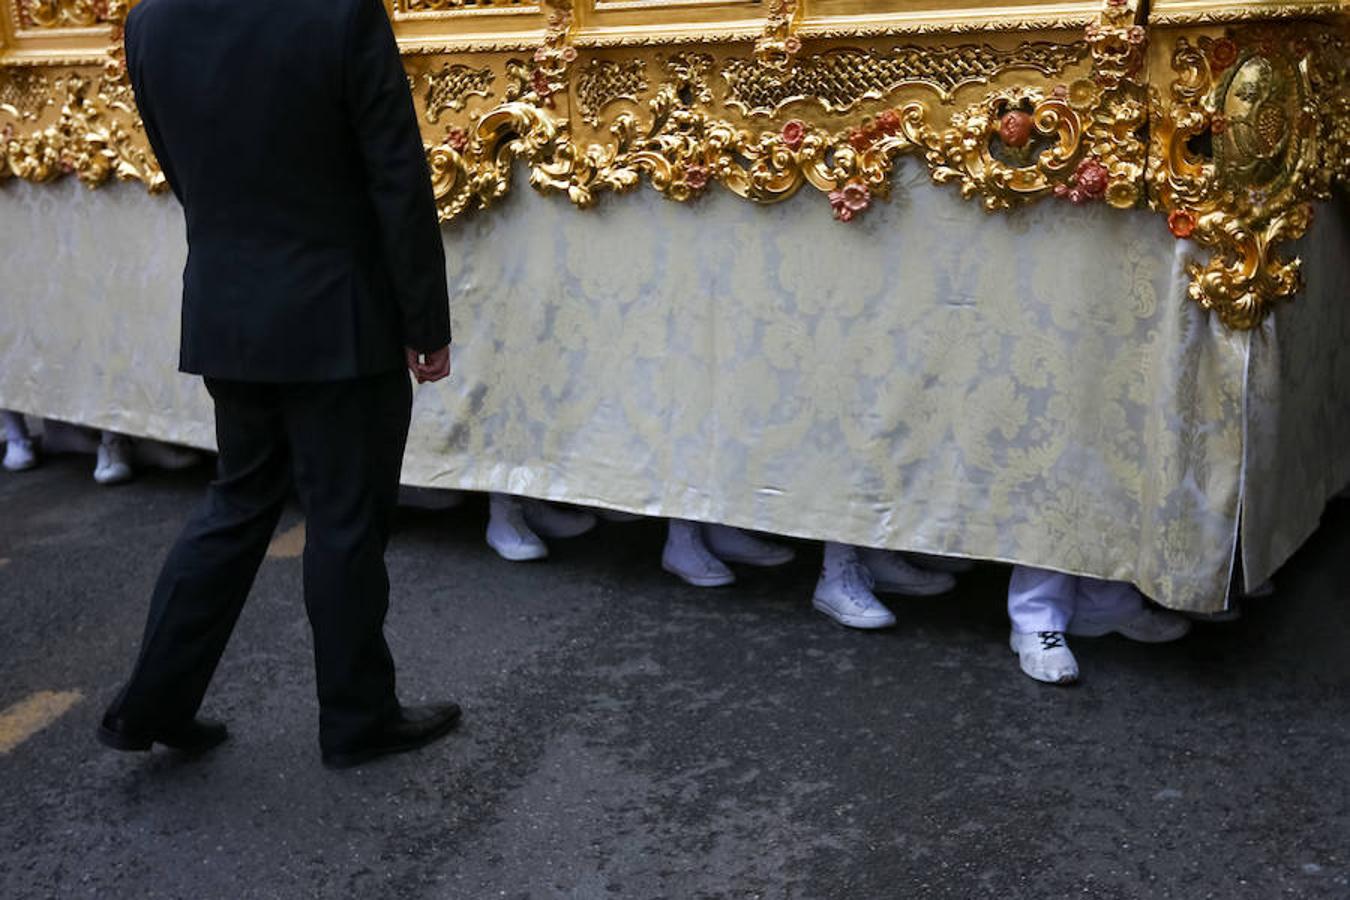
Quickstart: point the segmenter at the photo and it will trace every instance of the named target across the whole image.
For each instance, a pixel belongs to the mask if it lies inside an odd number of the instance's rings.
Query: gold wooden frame
[[[1299,260],[1282,258],[1278,246],[1307,232],[1315,206],[1350,169],[1350,3],[1156,0],[1144,11],[1137,0],[984,4],[962,0],[386,0],[405,54],[443,220],[491,205],[511,189],[517,164],[538,190],[564,193],[581,207],[645,182],[675,201],[692,200],[716,183],[753,202],[778,202],[806,187],[822,192],[839,221],[850,222],[888,192],[894,162],[903,155],[920,157],[938,183],[951,183],[991,211],[1043,200],[1153,208],[1177,237],[1194,240],[1212,252],[1192,268],[1191,298],[1235,328],[1253,328],[1300,287]],[[42,182],[72,174],[94,187],[114,177],[165,187],[137,117],[123,66],[120,35],[129,0],[0,0],[0,175]]]

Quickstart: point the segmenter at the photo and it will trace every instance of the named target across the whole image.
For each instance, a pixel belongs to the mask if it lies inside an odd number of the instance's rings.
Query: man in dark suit
[[[127,65],[150,142],[185,213],[190,255],[184,273],[181,370],[203,376],[215,406],[220,467],[204,507],[189,523],[168,557],[153,596],[142,648],[134,672],[104,717],[98,737],[117,750],[147,750],[156,743],[188,751],[206,750],[226,739],[224,725],[197,718],[199,706],[250,589],[290,491],[297,489],[306,514],[305,601],[313,632],[323,760],[339,768],[426,744],[452,729],[460,715],[454,703],[407,709],[396,700],[394,665],[383,634],[389,587],[384,559],[412,406],[408,368],[423,383],[450,375],[450,329],[444,253],[422,140],[392,28],[379,0],[143,0],[126,24]]]

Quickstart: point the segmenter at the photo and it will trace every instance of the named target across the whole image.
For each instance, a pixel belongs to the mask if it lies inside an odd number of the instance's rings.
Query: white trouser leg
[[[1040,632],[1064,632],[1075,612],[1079,579],[1075,576],[1024,566],[1016,566],[1013,571],[1008,594],[1008,610],[1014,631],[1025,634]]]
[[[1100,580],[1093,578],[1084,577],[1079,579],[1079,597],[1076,612],[1089,619],[1121,621],[1134,617],[1144,606],[1143,597],[1133,586],[1125,582]]]
[[[824,547],[822,576],[828,579],[841,577],[844,569],[858,564],[859,552],[855,546],[833,542],[825,542]]]

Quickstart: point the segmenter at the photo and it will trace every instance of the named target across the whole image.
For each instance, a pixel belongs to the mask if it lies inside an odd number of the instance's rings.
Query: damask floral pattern
[[[696,205],[666,204],[648,193],[577,216],[566,201],[517,191],[493,217],[469,217],[446,228],[457,340],[456,380],[419,390],[405,477],[412,484],[521,493],[662,515],[717,520],[774,532],[1025,563],[1136,582],[1158,600],[1178,608],[1214,609],[1223,603],[1242,510],[1248,571],[1263,578],[1314,526],[1327,492],[1350,476],[1350,356],[1345,303],[1345,221],[1329,213],[1304,249],[1311,293],[1258,334],[1234,333],[1185,299],[1189,244],[1176,241],[1148,212],[1046,204],[1002,218],[975,216],[915,164],[903,170],[888,202],[841,229],[816,205],[798,201],[764,209],[715,192]],[[0,342],[0,404],[190,444],[210,445],[210,408],[197,380],[174,374],[183,232],[176,205],[123,186],[89,194],[72,183],[56,188],[11,184],[0,234],[11,262],[0,304]],[[120,252],[106,252],[114,228]]]

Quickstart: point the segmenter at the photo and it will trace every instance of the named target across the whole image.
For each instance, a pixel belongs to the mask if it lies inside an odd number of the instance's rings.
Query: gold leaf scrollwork
[[[1159,90],[1152,97],[1153,150],[1148,178],[1155,205],[1168,214],[1169,227],[1177,237],[1191,239],[1212,252],[1208,261],[1189,263],[1191,299],[1214,313],[1231,329],[1258,328],[1276,304],[1291,298],[1301,289],[1301,261],[1280,256],[1279,245],[1303,237],[1312,221],[1313,201],[1328,197],[1334,180],[1344,179],[1350,156],[1345,115],[1350,111],[1350,76],[1346,38],[1328,30],[1303,27],[1268,27],[1214,38],[1178,39],[1170,59],[1174,77],[1165,98]]]
[[[108,0],[22,0],[19,7],[21,19],[25,24],[41,28],[86,27],[100,24],[111,21],[110,12]]]
[[[1194,28],[1172,33],[1141,25],[1137,0],[1106,0],[1080,41],[917,43],[863,51],[855,41],[864,36],[897,37],[880,25],[800,20],[798,2],[773,2],[753,55],[718,45],[716,28],[700,34],[702,45],[673,51],[641,50],[671,38],[674,31],[628,40],[632,56],[613,58],[614,35],[585,33],[588,60],[579,65],[578,27],[571,0],[545,0],[543,41],[510,36],[510,51],[493,35],[481,47],[496,54],[477,69],[422,40],[411,49],[410,88],[423,93],[430,166],[442,219],[493,204],[510,190],[517,165],[535,188],[589,207],[606,191],[623,193],[645,182],[674,201],[695,199],[715,183],[756,203],[777,203],[808,187],[826,196],[837,220],[852,221],[888,193],[896,160],[905,155],[922,159],[932,178],[993,211],[1051,198],[1134,207],[1146,197],[1177,235],[1192,238],[1212,255],[1192,265],[1190,296],[1233,328],[1252,328],[1299,287],[1299,262],[1280,257],[1281,245],[1306,233],[1314,203],[1350,173],[1350,32],[1338,21]],[[0,176],[42,181],[73,173],[91,187],[117,176],[163,189],[163,176],[150,153],[125,71],[121,32],[127,1],[19,0],[25,24],[74,23],[91,14],[112,26],[113,41],[101,65],[81,56],[32,58],[0,65]],[[395,11],[456,20],[480,7],[525,4],[458,0],[400,0]],[[1154,50],[1152,71],[1142,65],[1151,38],[1169,43]],[[1083,27],[1083,20],[1070,18],[1034,28]],[[479,110],[467,101],[475,94],[489,98]],[[803,119],[789,118],[799,102]]]
[[[134,110],[125,69],[120,27],[128,10],[126,0],[107,0],[96,5],[99,17],[114,25],[114,41],[101,72],[65,71],[59,75],[35,75],[46,85],[47,103],[28,105],[28,116],[47,122],[34,130],[22,132],[9,125],[0,128],[0,177],[13,176],[42,183],[71,173],[92,188],[114,178],[143,182],[152,192],[166,189],[164,176],[145,142],[143,125]],[[2,104],[0,112],[24,118],[12,104]],[[52,119],[45,111],[53,106],[60,110]],[[18,69],[6,73],[12,79]]]

